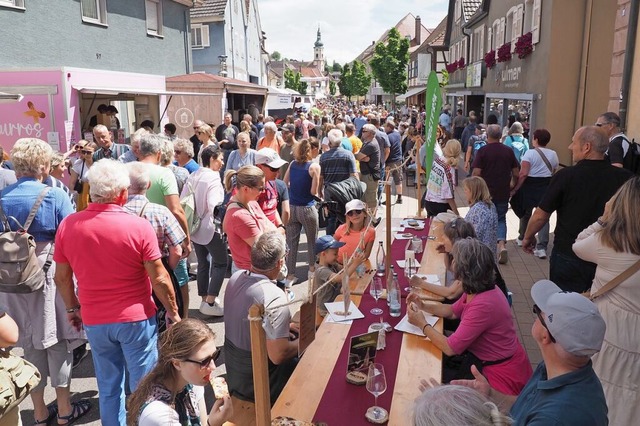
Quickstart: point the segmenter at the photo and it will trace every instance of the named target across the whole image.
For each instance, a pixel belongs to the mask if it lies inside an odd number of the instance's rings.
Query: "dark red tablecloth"
[[[318,407],[314,416],[314,422],[324,422],[331,426],[338,425],[371,425],[365,418],[366,410],[374,404],[374,396],[366,390],[366,386],[356,386],[346,382],[347,364],[351,337],[366,333],[370,324],[379,321],[379,316],[371,315],[370,310],[376,306],[376,302],[369,294],[367,288],[361,300],[359,307],[366,318],[354,321],[350,328],[349,334],[344,344]],[[387,382],[387,391],[378,397],[378,405],[389,411],[391,404],[396,377],[398,360],[402,342],[403,333],[394,330],[386,334],[386,349],[377,352],[375,362],[384,365]],[[408,281],[404,275],[404,271],[398,267],[396,261],[400,259],[404,259],[405,249],[409,240],[394,240],[391,246],[391,260],[398,275],[402,296],[406,297],[407,293],[403,288],[408,286]],[[401,303],[401,315],[396,318],[390,316],[386,300],[379,300],[377,305],[383,309],[382,319],[387,322],[394,328],[406,313],[406,303]],[[421,237],[424,248],[429,230],[429,220],[421,231],[409,229],[405,231]],[[416,257],[420,262],[422,254],[417,254]],[[334,325],[339,326],[348,327],[348,325]]]

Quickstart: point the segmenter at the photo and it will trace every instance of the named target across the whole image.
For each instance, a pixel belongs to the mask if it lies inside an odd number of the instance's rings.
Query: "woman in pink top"
[[[461,281],[464,292],[458,301],[452,305],[423,303],[417,295],[412,293],[407,297],[409,321],[422,329],[424,334],[444,353],[443,382],[448,383],[451,379],[472,378],[470,367],[472,363],[481,370],[493,388],[509,395],[518,395],[532,374],[531,365],[524,349],[518,340],[509,305],[503,293],[494,283],[494,273],[495,261],[490,249],[477,239],[468,238],[459,240],[454,244],[452,252],[453,258],[452,265],[456,279]],[[427,324],[422,310],[434,315],[449,319],[461,318],[460,325],[454,333],[447,337]]]
[[[240,269],[251,270],[251,247],[260,235],[265,232],[277,229],[267,218],[256,201],[265,188],[265,176],[261,169],[252,165],[242,166],[238,171],[230,170],[225,174],[225,186],[227,193],[233,189],[235,179],[236,194],[230,199],[223,223],[223,229],[227,237],[229,247],[233,261],[232,273]]]

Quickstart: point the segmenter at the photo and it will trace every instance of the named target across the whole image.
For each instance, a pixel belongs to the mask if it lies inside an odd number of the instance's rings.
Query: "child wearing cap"
[[[342,264],[345,253],[349,258],[358,249],[364,252],[364,259],[368,259],[375,241],[375,230],[373,226],[368,228],[363,238],[362,236],[370,220],[367,211],[367,205],[359,199],[355,199],[348,202],[345,206],[345,223],[338,227],[334,235],[335,239],[346,244],[339,249],[338,257],[337,261]]]
[[[322,289],[317,295],[317,304],[318,310],[321,316],[325,316],[327,311],[324,305],[327,302],[333,302],[341,291],[341,283],[344,271],[350,276],[354,273],[357,267],[364,259],[363,253],[360,251],[354,256],[344,269],[337,261],[339,250],[346,243],[335,240],[333,236],[329,235],[325,235],[317,239],[315,243],[315,252],[318,259],[316,265],[314,276],[314,291],[326,283],[331,279],[331,283]]]

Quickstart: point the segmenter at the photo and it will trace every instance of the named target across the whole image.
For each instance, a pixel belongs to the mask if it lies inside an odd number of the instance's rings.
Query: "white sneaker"
[[[209,303],[202,301],[199,310],[202,315],[219,317],[224,315],[224,311],[217,298],[216,297],[216,301],[211,306]]]
[[[518,247],[522,247],[522,243],[523,241],[521,239],[517,238],[515,242],[516,242],[516,244]]]
[[[546,250],[544,249],[537,249],[533,251],[534,256],[535,256],[541,259],[545,259],[547,257]]]

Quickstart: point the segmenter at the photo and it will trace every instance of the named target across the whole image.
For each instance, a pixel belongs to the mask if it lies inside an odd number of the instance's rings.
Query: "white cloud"
[[[343,64],[352,60],[387,30],[395,26],[408,12],[421,17],[424,27],[433,28],[446,16],[449,1],[445,0],[367,0],[331,0],[311,1],[289,0],[259,0],[258,4],[262,29],[267,34],[266,48],[269,52],[278,51],[285,58],[312,61],[317,29],[320,25],[325,57],[330,65],[334,61]]]

